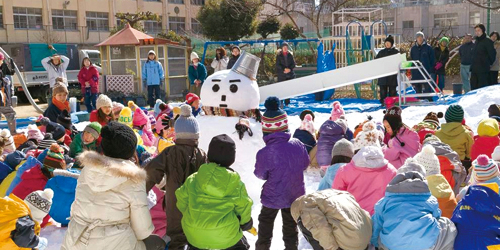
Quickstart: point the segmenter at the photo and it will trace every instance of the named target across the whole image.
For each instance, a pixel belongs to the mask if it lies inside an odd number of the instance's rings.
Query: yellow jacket
[[[0,249],[7,249],[11,250],[24,249],[33,249],[31,248],[24,248],[20,247],[12,240],[11,235],[12,231],[16,230],[18,219],[28,216],[31,220],[31,213],[26,203],[11,193],[8,197],[0,198]],[[18,237],[27,237],[31,238],[32,234],[39,235],[40,231],[39,223],[35,222],[34,232],[31,231],[27,233],[31,236],[23,235],[18,235]],[[26,231],[24,230],[18,230],[21,231]]]

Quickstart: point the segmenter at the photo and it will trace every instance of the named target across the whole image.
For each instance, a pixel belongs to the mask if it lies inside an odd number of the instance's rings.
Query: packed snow
[[[241,141],[235,130],[235,125],[239,119],[235,117],[223,117],[203,116],[198,118],[200,129],[200,147],[207,152],[211,138],[222,133],[230,135],[236,143],[237,150],[236,161],[232,167],[240,174],[250,196],[254,202],[252,209],[252,216],[256,229],[258,225],[258,218],[261,208],[260,197],[261,187],[264,182],[256,178],[253,173],[257,152],[265,145],[262,136],[261,125],[255,121],[251,121],[251,128],[254,134],[251,138],[247,133]],[[461,105],[465,111],[465,118],[467,123],[475,132],[481,119],[488,117],[487,107],[494,103],[500,103],[500,84],[469,93],[460,98],[454,98],[446,105],[413,106],[404,109],[402,117],[405,124],[412,126],[422,120],[428,112],[445,112],[448,105],[454,103]],[[368,115],[372,116],[375,121],[382,121],[384,115],[379,105],[371,101],[353,102],[341,101],[346,108],[346,115],[349,127],[353,130],[356,125],[365,120]],[[312,103],[301,102],[299,97],[291,103],[293,104],[289,111],[289,128],[292,133],[300,126],[299,110],[310,109],[315,110],[315,128],[318,129],[330,116],[330,106],[325,105],[332,102]],[[48,250],[54,250],[59,249],[66,229],[54,226],[50,226],[42,229],[41,236],[48,238],[49,242]],[[306,193],[314,192],[317,188],[320,177],[318,171],[306,171],[305,176]],[[281,223],[281,216],[278,215],[275,222],[272,249],[283,249],[284,245],[282,240]],[[244,233],[253,249],[257,237],[248,233]],[[299,249],[312,249],[302,236],[299,243]],[[85,124],[78,124],[83,130]],[[445,122],[443,118],[441,122]]]

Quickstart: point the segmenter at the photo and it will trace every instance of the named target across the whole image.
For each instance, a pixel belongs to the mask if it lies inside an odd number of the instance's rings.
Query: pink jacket
[[[150,209],[150,212],[153,224],[155,228],[154,232],[152,233],[162,237],[166,235],[166,222],[167,220],[165,211],[163,209],[165,193],[161,191],[155,186],[152,190],[153,190],[156,195],[157,199],[157,203],[154,207]]]
[[[421,150],[421,146],[420,139],[417,133],[409,128],[403,128],[401,132],[395,137],[390,139],[388,143],[388,147],[384,148],[384,153],[385,157],[397,170],[403,165],[407,158],[413,157]]]
[[[396,174],[396,169],[386,160],[380,148],[370,146],[368,147],[364,147],[355,155],[350,163],[340,167],[335,177],[332,187],[334,189],[347,191],[353,195],[361,207],[372,215],[374,212],[374,206],[379,200],[385,196],[385,191],[386,187]]]

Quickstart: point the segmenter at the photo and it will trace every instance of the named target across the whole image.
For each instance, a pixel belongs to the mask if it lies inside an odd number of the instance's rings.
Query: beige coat
[[[370,242],[372,231],[372,225],[371,218],[368,212],[360,208],[354,197],[346,191],[342,191],[331,189],[327,189],[299,197],[291,206],[291,213],[293,218],[297,221],[300,217],[305,228],[309,230],[313,236],[325,250],[337,250],[339,247],[347,250],[364,250]]]
[[[92,151],[87,151],[77,157],[83,167],[76,189],[76,197],[71,209],[71,219],[63,243],[62,250],[69,250],[90,249],[94,250],[105,249],[136,250],[145,250],[146,248],[142,240],[148,237],[154,230],[148,206],[146,187],[146,173],[130,161],[106,157]]]

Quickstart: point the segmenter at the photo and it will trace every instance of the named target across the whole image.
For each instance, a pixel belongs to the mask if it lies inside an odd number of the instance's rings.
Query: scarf
[[[54,97],[52,98],[52,102],[60,111],[61,109],[61,111],[65,109],[69,112],[70,112],[69,102],[66,100],[65,102],[61,102],[59,101]]]
[[[442,50],[443,52],[446,48],[446,46],[444,46],[440,45],[441,52]]]

